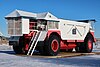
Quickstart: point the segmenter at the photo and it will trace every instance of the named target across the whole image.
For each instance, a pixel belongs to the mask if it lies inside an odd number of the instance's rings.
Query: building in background
[[[0,32],[0,45],[7,44],[9,39],[10,38],[6,37]]]

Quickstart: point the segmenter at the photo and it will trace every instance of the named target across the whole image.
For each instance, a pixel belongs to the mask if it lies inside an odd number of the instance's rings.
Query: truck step
[[[41,31],[36,31],[36,32],[32,38],[29,44],[29,49],[27,55],[31,55],[32,56],[36,47],[38,42],[41,35]]]

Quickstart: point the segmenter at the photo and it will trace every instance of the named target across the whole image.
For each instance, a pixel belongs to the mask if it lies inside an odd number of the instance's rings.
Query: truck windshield
[[[50,21],[47,22],[48,28],[49,29],[58,29],[58,22]]]

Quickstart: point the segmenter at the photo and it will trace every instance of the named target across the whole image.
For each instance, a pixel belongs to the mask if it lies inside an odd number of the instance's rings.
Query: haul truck
[[[59,50],[66,50],[70,52],[74,49],[77,51],[75,52],[84,52],[88,53],[92,52],[93,47],[93,43],[95,42],[93,26],[92,25],[95,20],[76,20],[76,21],[60,19],[48,12],[42,13],[34,13],[18,10],[16,10],[5,16],[6,21],[7,19],[8,29],[8,33],[10,37],[9,41],[9,45],[12,45],[14,50],[16,54],[20,54],[23,53],[29,55],[33,55],[33,54],[35,50],[39,51],[40,54],[49,55],[55,56],[56,55],[61,51]]]

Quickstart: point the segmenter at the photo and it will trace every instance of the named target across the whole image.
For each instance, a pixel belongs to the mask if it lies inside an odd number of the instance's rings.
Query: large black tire
[[[24,42],[24,38],[22,37],[20,37],[19,43],[15,45],[13,45],[13,49],[16,54],[26,54]]]
[[[92,52],[93,46],[93,40],[91,35],[89,34],[88,34],[84,41],[84,43],[79,43],[77,47],[75,48],[76,52],[81,52],[88,53]]]
[[[13,49],[16,54],[24,54],[25,53],[22,47],[18,45],[14,46],[13,45]]]
[[[86,53],[88,53],[92,52],[93,48],[93,39],[91,35],[88,35],[85,40],[84,45],[85,49],[84,49]]]
[[[55,35],[51,35],[47,41],[46,40],[46,45],[44,47],[44,51],[46,55],[56,56],[60,51],[60,39]]]

